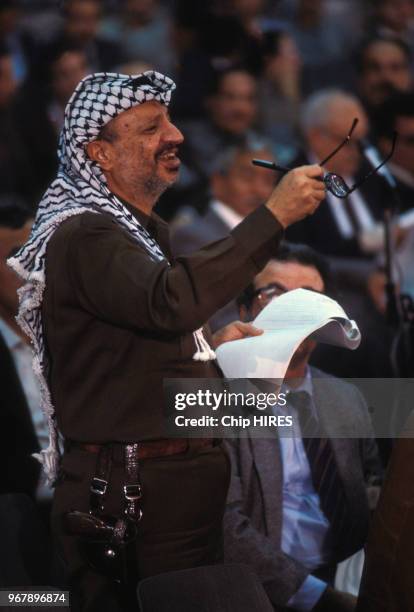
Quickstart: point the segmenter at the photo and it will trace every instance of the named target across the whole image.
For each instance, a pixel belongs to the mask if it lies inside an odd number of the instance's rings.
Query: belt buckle
[[[129,485],[124,485],[123,489],[125,497],[128,501],[134,501],[138,500],[142,498],[142,492],[140,484],[133,484]]]
[[[105,480],[100,478],[94,477],[93,479],[92,477],[91,485],[90,489],[92,493],[99,495],[103,495],[105,494],[107,490],[108,482]]]

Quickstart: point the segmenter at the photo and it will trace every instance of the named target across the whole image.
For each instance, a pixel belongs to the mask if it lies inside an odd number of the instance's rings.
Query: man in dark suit
[[[245,145],[230,147],[220,154],[216,160],[215,167],[210,179],[212,198],[204,215],[200,216],[191,209],[187,208],[178,214],[172,236],[172,248],[176,255],[189,254],[209,243],[223,238],[247,216],[267,200],[275,185],[275,176],[264,169],[252,165],[251,160],[256,157],[272,160],[272,154],[262,142],[247,141]],[[235,299],[217,312],[209,321],[211,327],[214,331],[233,321],[237,320],[239,315]]]
[[[339,199],[327,192],[325,200],[313,216],[287,231],[286,238],[293,242],[304,243],[327,255],[335,275],[341,295],[341,304],[352,318],[358,321],[362,334],[361,347],[357,356],[345,355],[340,361],[332,358],[332,353],[337,354],[337,350],[330,347],[318,349],[320,356],[319,365],[333,374],[341,376],[356,376],[375,377],[390,376],[388,337],[382,313],[376,310],[375,305],[381,300],[385,276],[379,271],[377,257],[382,251],[381,243],[372,243],[371,237],[382,217],[383,198],[390,195],[384,188],[382,179],[371,178],[359,189],[353,192],[349,198]],[[300,165],[307,159],[321,161],[333,151],[347,135],[355,117],[359,120],[351,139],[325,166],[326,170],[343,176],[351,187],[360,177],[360,172],[367,174],[371,168],[361,170],[362,158],[357,142],[360,138],[365,138],[368,132],[368,121],[365,112],[360,103],[354,96],[338,90],[325,90],[312,95],[303,106],[301,119],[305,150],[291,166]],[[377,356],[375,363],[368,358],[374,351]]]
[[[225,554],[228,561],[248,563],[258,572],[276,609],[310,610],[336,612],[354,610],[355,598],[332,588],[337,563],[350,556],[364,545],[368,526],[369,510],[367,486],[377,480],[381,471],[366,404],[357,388],[307,365],[316,343],[307,338],[295,352],[288,369],[283,389],[287,395],[287,404],[282,413],[291,414],[300,424],[293,437],[259,438],[252,436],[227,441],[232,463],[232,478],[224,522],[225,540]],[[272,299],[285,292],[299,287],[324,292],[326,284],[326,266],[310,248],[296,246],[282,248],[276,258],[267,264],[241,298],[241,318],[252,319]],[[363,439],[354,437],[356,431],[365,433]],[[373,497],[379,492],[370,486],[370,493]],[[304,426],[310,437],[302,437]],[[314,435],[310,436],[311,425],[316,427]]]
[[[99,26],[102,10],[101,2],[97,0],[69,0],[65,2],[64,11],[64,21],[62,31],[58,37],[63,37],[67,42],[71,42],[81,46],[87,58],[87,62],[91,70],[102,71],[108,71],[113,69],[120,64],[122,60],[122,56],[119,45],[106,39],[99,35]]]
[[[15,321],[18,306],[17,289],[20,283],[18,277],[6,264],[6,259],[27,240],[32,222],[29,211],[21,204],[4,196],[0,202],[0,365],[1,413],[2,423],[0,438],[0,462],[1,466],[0,493],[24,492],[33,497],[35,496],[40,474],[40,464],[30,455],[40,450],[39,439],[41,413],[38,405],[38,418],[34,423],[36,394],[38,391],[31,368],[32,355],[27,339]]]
[[[34,176],[31,182],[30,200],[36,202],[41,197],[58,168],[58,159],[56,155],[56,148],[64,117],[64,110],[76,84],[91,71],[87,63],[87,56],[82,46],[60,39],[56,43],[48,45],[32,70],[30,78],[26,80],[23,86],[16,97],[13,113],[16,135],[20,140],[30,162],[28,164]],[[32,121],[35,115],[37,121]]]
[[[400,214],[414,207],[414,160],[413,156],[414,136],[414,92],[409,92],[395,94],[380,107],[378,115],[378,121],[375,125],[379,148],[385,155],[390,149],[394,131],[398,132],[398,145],[395,150],[392,160],[387,164],[396,181],[400,203]]]
[[[345,178],[349,185],[353,185],[357,179],[362,160],[357,144],[358,140],[367,136],[369,126],[365,111],[355,97],[339,90],[323,90],[311,96],[304,104],[301,115],[301,124],[305,147],[304,152],[290,165],[295,166],[300,165],[307,159],[323,161],[345,138],[355,117],[359,120],[351,139],[324,167],[327,171],[336,173]],[[361,239],[364,233],[372,228],[380,216],[380,189],[374,179],[365,183],[362,189],[355,191],[349,198],[339,199],[327,192],[326,200],[315,214],[306,222],[302,222],[288,231],[287,238],[294,241],[306,243],[321,252],[332,256],[370,260],[372,254],[365,251]]]

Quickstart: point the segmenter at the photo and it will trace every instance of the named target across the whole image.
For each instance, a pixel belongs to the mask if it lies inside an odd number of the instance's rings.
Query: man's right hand
[[[326,195],[325,186],[322,180],[324,172],[320,166],[316,165],[308,165],[295,168],[285,175],[282,178],[272,193],[266,205],[274,215],[281,225],[285,228],[309,215],[314,213],[317,208]]]

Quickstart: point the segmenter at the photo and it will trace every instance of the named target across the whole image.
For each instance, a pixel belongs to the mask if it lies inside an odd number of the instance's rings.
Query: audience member
[[[0,109],[3,110],[10,106],[17,90],[17,81],[14,74],[12,57],[6,47],[2,46],[0,49]]]
[[[57,144],[60,132],[63,125],[64,111],[66,105],[77,84],[90,70],[84,50],[77,45],[61,40],[46,48],[40,59],[39,72],[33,72],[32,77],[22,88],[16,101],[14,113],[19,135],[31,160],[30,164],[35,174],[35,181],[32,195],[33,201],[38,201],[57,170],[58,164],[56,153]],[[36,115],[36,122],[32,119]]]
[[[257,114],[257,82],[254,76],[242,68],[232,68],[216,74],[212,82],[209,94],[206,100],[207,119],[203,120],[186,122],[181,124],[187,143],[188,155],[188,164],[193,166],[205,176],[210,176],[216,157],[227,147],[242,144],[248,136],[254,136],[254,124]]]
[[[204,28],[212,20],[208,10],[212,3],[195,3],[191,0],[177,0],[173,5],[171,29],[171,37],[176,59],[174,74],[177,90],[171,105],[171,112],[179,119],[199,119],[205,115],[204,100],[207,93],[213,65],[209,54],[205,48],[203,37]],[[214,36],[220,40],[220,33],[214,28]],[[233,31],[229,30],[227,40],[233,38]]]
[[[292,165],[299,165],[321,161],[326,157],[343,141],[350,129],[354,118],[359,120],[351,139],[325,166],[326,170],[341,175],[351,187],[356,182],[362,159],[358,146],[358,140],[366,137],[369,129],[366,115],[359,101],[353,96],[339,90],[323,90],[310,97],[302,106],[301,125],[306,149],[302,152]],[[326,201],[309,221],[301,222],[287,236],[297,242],[305,242],[320,251],[333,256],[352,257],[360,258],[368,256],[362,249],[359,242],[360,235],[373,227],[380,214],[378,201],[381,188],[375,180],[365,182],[362,187],[345,199],[339,199],[327,192]]]
[[[378,145],[383,154],[390,148],[394,131],[398,132],[398,140],[394,155],[387,166],[396,180],[397,201],[392,202],[397,210],[394,212],[403,213],[398,222],[397,241],[395,256],[397,260],[396,275],[398,286],[402,293],[408,293],[414,299],[414,268],[413,264],[414,248],[414,164],[413,160],[414,142],[414,93],[408,92],[395,95],[385,102],[383,106],[379,109],[377,126]],[[378,294],[385,308],[385,288]],[[383,247],[383,231],[377,231],[377,237]]]
[[[111,41],[107,40],[99,34],[99,25],[102,13],[102,4],[101,0],[67,0],[64,4],[64,17],[62,31],[58,34],[58,39],[63,39],[82,48],[85,54],[91,71],[110,71],[120,64],[123,59],[118,44]]]
[[[282,391],[287,394],[287,405],[273,408],[275,414],[292,414],[295,424],[294,435],[261,439],[254,435],[227,441],[232,463],[232,477],[224,523],[226,561],[247,563],[257,571],[276,609],[347,611],[354,610],[356,599],[351,595],[336,591],[332,587],[337,563],[363,547],[366,539],[369,519],[369,497],[374,505],[379,489],[373,485],[380,481],[381,469],[367,406],[356,388],[309,366],[309,360],[316,343],[308,338],[299,347],[291,360]],[[287,291],[304,288],[324,293],[327,282],[326,263],[312,250],[303,246],[284,246],[247,289],[240,299],[242,320],[251,320],[273,299]],[[364,438],[357,439],[350,432],[363,431]],[[335,433],[333,426],[340,426],[341,439]]]
[[[340,57],[345,51],[346,32],[343,31],[340,23],[335,23],[330,20],[325,10],[326,0],[298,0],[295,18],[293,24],[293,34],[306,65],[322,65],[326,64],[327,58]]]
[[[262,46],[263,60],[263,67],[259,84],[259,111],[260,127],[263,132],[277,142],[291,148],[297,143],[298,135],[298,120],[302,95],[301,86],[301,76],[302,60],[293,38],[287,30],[267,31],[263,36]]]
[[[31,211],[15,197],[3,195],[0,200],[0,373],[2,401],[2,424],[0,438],[0,450],[1,462],[0,493],[22,492],[42,500],[46,494],[51,498],[52,490],[44,487],[40,475],[40,463],[30,455],[46,447],[48,442],[48,431],[40,406],[40,390],[32,366],[33,355],[28,340],[15,320],[18,308],[17,290],[22,282],[6,263],[6,259],[19,249],[28,239],[32,223]]]
[[[224,3],[219,0],[214,0],[206,5],[206,21],[199,21],[199,29],[201,36],[202,46],[212,60],[212,65],[215,70],[224,70],[235,65],[244,65],[249,70],[255,73],[258,67],[259,40],[261,35],[261,17],[265,3],[263,0],[230,0]]]
[[[17,90],[17,81],[14,74],[12,57],[7,49],[0,42],[0,193],[15,193],[30,201],[33,192],[36,179],[32,166],[32,160],[23,140],[20,136],[17,129],[18,125],[14,118],[13,107]],[[33,121],[33,117],[30,113],[30,120]]]
[[[260,42],[256,34],[252,34],[240,16],[236,13],[232,2],[225,3],[214,1],[203,3],[196,3],[191,0],[177,0],[174,5],[172,35],[177,61],[174,74],[177,85],[177,93],[172,105],[172,111],[176,117],[191,119],[205,116],[204,100],[210,93],[210,85],[215,72],[222,72],[241,65],[256,75],[260,67]]]
[[[393,157],[388,163],[388,167],[396,179],[401,207],[400,212],[414,208],[414,92],[405,92],[407,93],[396,94],[384,102],[378,113],[378,120],[375,126],[379,149],[385,155],[389,152],[392,142],[394,131],[398,133],[398,142]]]
[[[175,68],[175,58],[171,38],[171,27],[170,16],[163,5],[159,0],[127,0],[121,8],[121,15],[116,14],[104,21],[101,28],[102,33],[106,39],[112,41],[120,46],[124,61],[142,61],[154,66],[161,72],[171,73]]]
[[[321,88],[334,86],[349,88],[351,80],[351,73],[348,58],[349,52],[354,42],[354,30],[344,27],[341,21],[331,16],[326,7],[328,3],[326,0],[298,0],[294,5],[294,9],[290,23],[291,32],[299,50],[303,63],[303,84],[304,90],[308,95]]]
[[[378,282],[378,266],[375,252],[371,248],[364,250],[366,238],[376,227],[382,216],[383,198],[390,195],[383,188],[382,179],[371,178],[347,198],[339,199],[327,192],[326,200],[309,221],[297,223],[297,227],[287,231],[287,238],[295,242],[306,243],[328,256],[337,278],[341,302],[348,314],[357,321],[362,332],[362,341],[357,355],[345,354],[335,347],[318,346],[318,365],[335,375],[355,377],[390,376],[389,339],[383,315],[375,310],[371,293],[383,294],[384,278],[382,273]],[[299,157],[293,165],[300,165],[315,160],[321,161],[338,146],[348,133],[354,118],[359,120],[351,139],[325,166],[326,170],[340,174],[351,187],[361,176],[359,169],[362,159],[357,142],[368,134],[368,119],[359,101],[351,95],[337,90],[327,90],[313,95],[303,104],[301,121],[307,152]],[[368,167],[362,171],[362,176],[369,171]],[[372,354],[377,355],[375,360],[369,359]]]
[[[240,20],[244,27],[246,32],[248,32],[252,37],[260,38],[261,34],[261,19],[265,11],[266,5],[265,0],[231,0],[229,4]]]
[[[256,157],[272,160],[272,153],[260,142],[249,142],[244,145],[230,148],[217,157],[214,170],[210,178],[212,198],[203,217],[185,210],[178,214],[172,238],[172,244],[173,252],[177,255],[190,253],[197,250],[208,243],[224,237],[246,216],[267,200],[275,185],[275,178],[273,174],[261,168],[252,165],[251,160]],[[234,300],[214,315],[210,321],[210,326],[214,332],[230,322],[238,319],[238,311]]]
[[[414,38],[414,32],[413,28],[414,22],[414,4],[413,0],[371,0],[373,14],[370,15],[370,22],[367,24],[369,29],[380,36],[387,37],[394,37],[399,38],[411,48],[413,48]]]
[[[255,129],[257,113],[257,79],[243,67],[233,67],[225,70],[210,72],[209,92],[204,102],[207,117],[200,119],[178,119],[177,123],[185,136],[184,145],[179,149],[182,162],[178,184],[168,193],[164,194],[157,206],[157,212],[170,219],[179,208],[187,205],[192,206],[201,212],[205,210],[209,199],[208,189],[209,179],[218,156],[229,147],[242,145],[248,140],[265,140]]]
[[[356,54],[357,86],[359,94],[371,119],[375,121],[377,108],[394,92],[401,92],[408,91],[413,85],[413,77],[410,69],[411,55],[409,48],[405,43],[398,39],[394,38],[376,36],[363,42]]]
[[[19,21],[20,11],[16,0],[2,0],[0,7],[0,40],[5,47],[11,58],[14,78],[19,82],[23,81],[26,76],[28,69],[28,60],[27,55],[29,51],[29,41],[19,26]]]

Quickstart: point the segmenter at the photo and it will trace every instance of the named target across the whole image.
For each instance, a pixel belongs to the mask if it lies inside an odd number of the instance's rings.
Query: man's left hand
[[[249,323],[245,323],[240,321],[236,321],[227,325],[213,334],[213,341],[215,349],[222,344],[226,342],[237,340],[247,337],[257,336],[262,334],[264,331]]]

